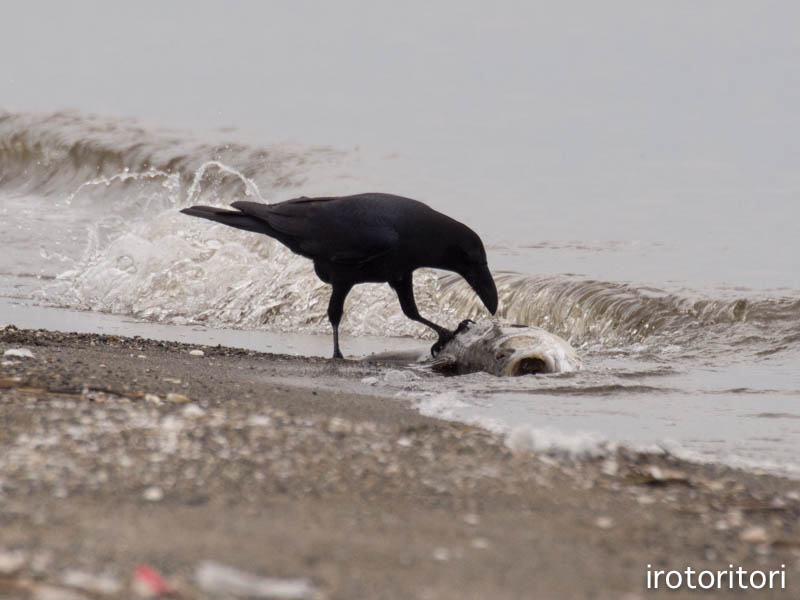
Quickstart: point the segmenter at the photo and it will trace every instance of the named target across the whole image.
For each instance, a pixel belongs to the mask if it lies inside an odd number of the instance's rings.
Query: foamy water
[[[604,7],[495,10],[462,5],[397,9],[318,8],[313,20],[301,8],[253,6],[247,16],[200,3],[165,9],[158,20],[144,21],[137,11],[104,16],[103,9],[52,15],[58,30],[14,31],[0,41],[6,54],[24,47],[8,76],[7,111],[0,113],[0,321],[55,326],[66,313],[74,326],[92,330],[92,322],[134,333],[139,321],[181,339],[174,326],[252,348],[262,334],[265,350],[328,355],[330,342],[326,312],[329,289],[315,277],[311,264],[269,239],[181,215],[178,209],[193,204],[225,205],[242,197],[270,203],[296,196],[384,191],[415,197],[468,224],[484,238],[500,296],[499,316],[509,322],[543,327],[569,340],[584,357],[584,369],[575,374],[502,380],[478,374],[455,379],[389,377],[365,386],[412,398],[426,414],[481,423],[527,446],[578,448],[625,443],[796,474],[800,465],[800,274],[797,222],[800,218],[800,123],[796,118],[798,40],[795,5],[778,3],[756,11],[747,3],[708,3],[687,16],[681,8],[620,2]],[[404,317],[388,285],[361,285],[348,298],[342,325],[344,354],[430,344],[430,333]],[[421,314],[449,326],[486,314],[468,286],[452,274],[423,270],[414,275]],[[116,32],[90,64],[74,55],[90,32]],[[52,48],[47,62],[37,60],[37,48]],[[25,312],[33,305],[69,312]],[[51,87],[63,76],[71,85]]]

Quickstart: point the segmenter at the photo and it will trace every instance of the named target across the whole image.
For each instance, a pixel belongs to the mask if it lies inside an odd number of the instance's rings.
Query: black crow
[[[492,315],[497,309],[497,290],[487,264],[486,254],[479,236],[465,225],[415,200],[383,193],[366,193],[352,196],[311,198],[303,197],[273,204],[239,201],[232,203],[233,210],[202,206],[187,208],[180,212],[274,237],[293,252],[313,260],[316,273],[323,282],[333,285],[327,314],[333,328],[334,358],[342,358],[338,340],[338,329],[346,296],[355,284],[367,282],[387,282],[396,292],[405,315],[433,329],[440,337],[431,350],[435,356],[454,333],[424,318],[419,313],[414,299],[412,274],[415,269],[425,266],[457,272],[469,283]]]

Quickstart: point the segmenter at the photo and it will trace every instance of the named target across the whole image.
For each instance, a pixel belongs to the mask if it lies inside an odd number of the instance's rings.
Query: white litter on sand
[[[28,358],[33,359],[35,357],[29,349],[25,348],[20,348],[16,349],[9,349],[4,351],[3,357]]]
[[[267,598],[293,600],[301,600],[319,598],[319,592],[310,583],[307,579],[291,579],[260,577],[213,561],[203,561],[197,565],[194,575],[195,581],[202,590],[215,594],[223,594],[241,597]]]

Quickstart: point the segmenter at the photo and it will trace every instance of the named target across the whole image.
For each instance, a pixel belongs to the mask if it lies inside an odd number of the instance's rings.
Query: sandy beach
[[[0,435],[0,596],[7,598],[119,598],[150,593],[131,582],[136,565],[147,564],[162,574],[172,595],[183,598],[235,597],[235,592],[214,591],[196,575],[199,564],[210,560],[257,576],[305,579],[304,598],[674,598],[739,596],[740,590],[665,589],[648,589],[648,570],[704,570],[784,571],[785,589],[746,590],[750,597],[785,598],[796,594],[800,563],[800,483],[716,466],[686,463],[667,455],[642,455],[619,450],[584,461],[511,449],[503,437],[474,427],[425,418],[395,398],[361,395],[318,385],[319,381],[351,381],[381,373],[380,363],[298,358],[225,348],[8,327],[0,331],[0,408],[3,425]],[[27,358],[6,350],[30,350]]]

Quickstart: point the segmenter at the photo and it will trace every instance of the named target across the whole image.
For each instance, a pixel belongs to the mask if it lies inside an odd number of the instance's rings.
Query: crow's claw
[[[474,325],[474,321],[470,319],[465,319],[460,322],[455,331],[453,335],[457,335],[466,331],[469,329],[470,325]]]
[[[438,356],[442,349],[455,337],[455,333],[447,330],[442,330],[444,331],[440,332],[438,341],[431,347],[431,355],[434,357]]]

